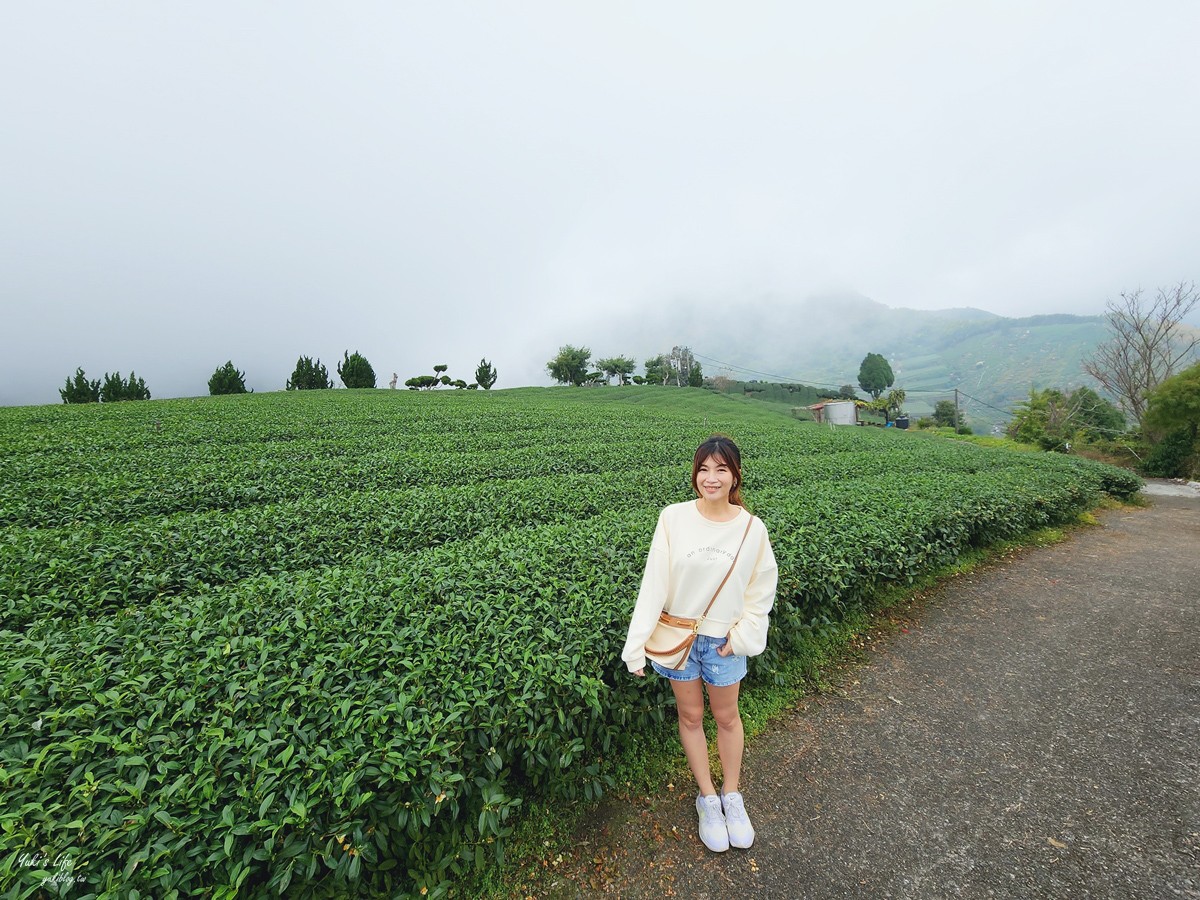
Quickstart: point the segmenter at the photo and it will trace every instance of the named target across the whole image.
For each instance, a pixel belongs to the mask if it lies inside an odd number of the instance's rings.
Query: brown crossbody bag
[[[700,617],[696,619],[674,616],[664,611],[660,613],[658,622],[645,647],[645,653],[665,668],[676,670],[683,668],[700,627],[732,573],[754,520],[751,516],[729,569]]]

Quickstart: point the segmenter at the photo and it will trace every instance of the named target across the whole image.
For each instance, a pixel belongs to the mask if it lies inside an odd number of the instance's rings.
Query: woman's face
[[[724,461],[715,456],[711,456],[701,463],[696,476],[696,488],[700,497],[706,500],[716,502],[724,501],[728,502],[729,495],[733,486],[734,478],[732,471]]]

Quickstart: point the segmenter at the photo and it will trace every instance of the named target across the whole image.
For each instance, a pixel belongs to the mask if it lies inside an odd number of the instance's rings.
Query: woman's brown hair
[[[692,471],[692,489],[700,496],[696,483],[701,465],[712,456],[728,467],[733,477],[733,481],[729,496],[729,503],[739,506],[745,506],[741,494],[742,475],[740,451],[732,439],[724,435],[713,435],[704,441],[695,452]]]

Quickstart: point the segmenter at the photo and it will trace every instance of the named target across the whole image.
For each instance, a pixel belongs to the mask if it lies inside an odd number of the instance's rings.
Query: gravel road
[[[713,855],[698,842],[690,787],[630,807],[610,803],[580,837],[579,855],[566,861],[550,896],[838,898],[1200,898],[1200,492],[1154,494],[1148,507],[1103,511],[1100,526],[1082,529],[1061,544],[1018,552],[930,591],[911,613],[864,640],[865,664],[845,670],[832,689],[808,699],[748,746],[742,789],[758,835],[753,849]]]

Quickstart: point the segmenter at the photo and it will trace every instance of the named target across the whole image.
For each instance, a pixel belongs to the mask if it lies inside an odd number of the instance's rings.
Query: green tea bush
[[[822,429],[742,411],[751,405],[706,393],[646,388],[615,402],[611,392],[302,393],[132,405],[0,410],[0,638],[0,892],[41,897],[45,872],[20,860],[64,856],[75,864],[71,896],[442,896],[463,875],[500,854],[526,799],[590,800],[610,786],[606,759],[640,731],[663,721],[670,694],[661,679],[629,679],[618,657],[659,507],[689,497],[690,452],[711,431],[733,432],[743,448],[749,501],[770,530],[781,572],[769,646],[753,667],[768,676],[774,660],[805,646],[812,631],[853,611],[882,583],[908,583],[972,547],[1071,519],[1105,493],[1128,495],[1141,485],[1129,472],[1070,457],[1012,452],[871,429]]]

